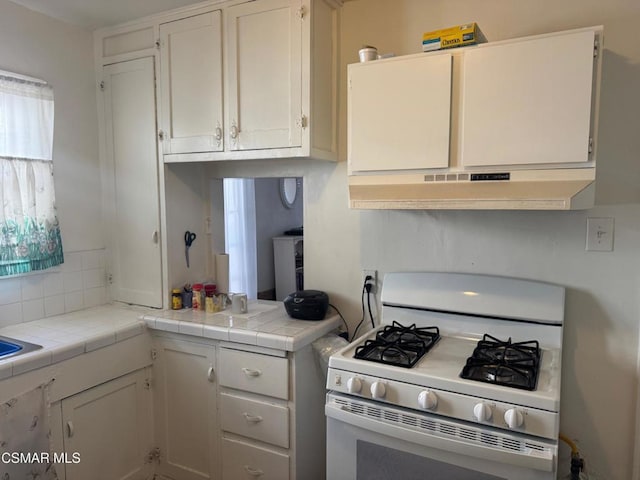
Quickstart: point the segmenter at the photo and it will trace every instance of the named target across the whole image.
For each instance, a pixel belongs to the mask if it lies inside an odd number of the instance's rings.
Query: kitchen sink
[[[8,357],[16,356],[28,353],[42,348],[43,346],[3,336],[0,336],[0,361]]]

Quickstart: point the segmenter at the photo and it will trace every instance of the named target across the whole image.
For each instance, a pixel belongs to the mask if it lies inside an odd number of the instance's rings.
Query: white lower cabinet
[[[155,411],[156,442],[160,450],[160,460],[156,470],[158,474],[177,480],[219,479],[218,470],[216,401],[215,346],[167,337],[155,337],[154,405]]]
[[[148,456],[152,443],[150,409],[150,391],[148,387],[148,377],[144,368],[84,391],[61,401],[64,451],[69,461],[65,466],[66,480],[122,480],[147,479],[152,473],[152,467]],[[74,453],[79,455],[79,463],[73,463]]]
[[[244,480],[256,478],[263,480],[325,480],[325,421],[324,414],[325,380],[310,345],[294,352],[189,336],[176,333],[155,332],[154,405],[156,444],[160,452],[160,459],[155,471],[159,478],[177,480],[215,479],[230,480]]]
[[[291,409],[288,401],[290,397],[289,384],[289,360],[284,352],[273,351],[274,355],[255,352],[237,350],[233,348],[221,348],[219,353],[220,365],[220,414],[224,453],[222,457],[223,480],[239,480],[253,477],[284,480],[289,479],[291,454],[290,427]]]

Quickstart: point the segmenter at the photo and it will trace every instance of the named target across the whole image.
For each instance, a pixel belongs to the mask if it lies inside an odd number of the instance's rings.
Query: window
[[[54,110],[53,90],[47,83],[38,80],[0,71],[0,276],[13,275],[49,268],[64,263],[59,225],[56,215],[52,157]]]

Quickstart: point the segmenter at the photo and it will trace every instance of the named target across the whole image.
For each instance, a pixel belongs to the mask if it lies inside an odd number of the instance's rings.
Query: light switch
[[[587,225],[586,248],[587,251],[613,251],[614,227],[614,218],[606,217],[608,218],[587,218]]]

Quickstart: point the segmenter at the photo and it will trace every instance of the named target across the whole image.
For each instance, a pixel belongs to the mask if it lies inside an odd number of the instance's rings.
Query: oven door
[[[327,417],[327,480],[554,480],[556,476],[557,443],[523,435],[516,435],[459,421],[454,421],[430,414],[378,404],[367,400],[329,392],[325,409]]]

